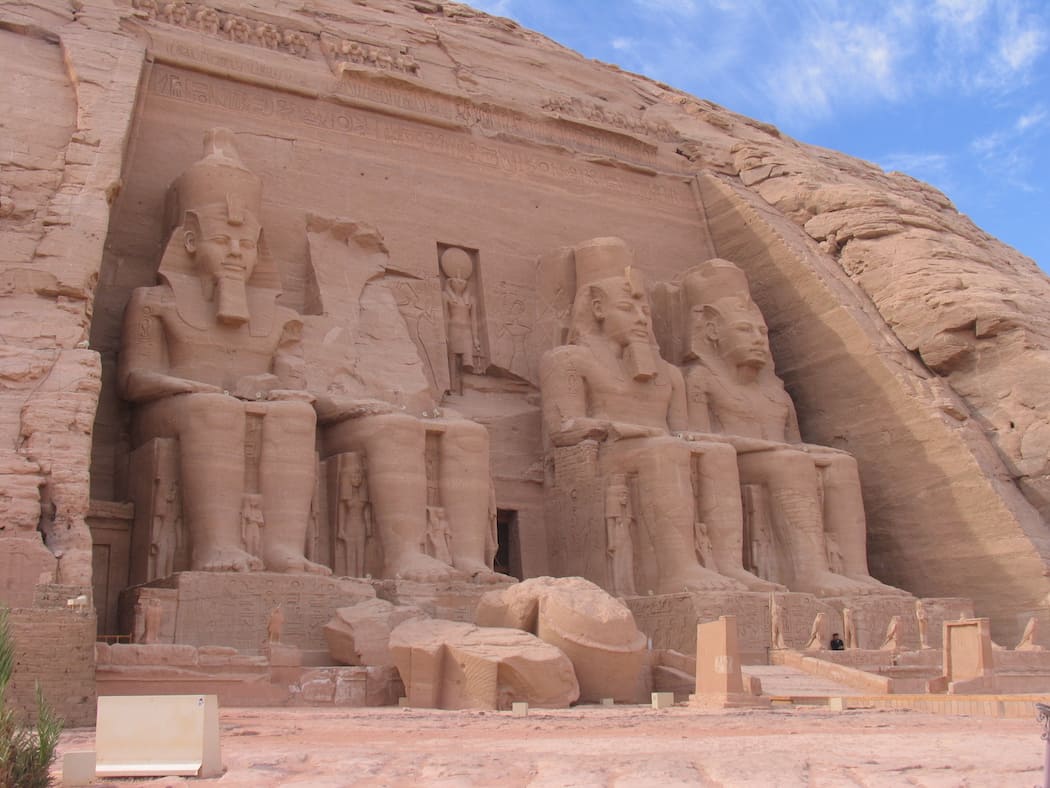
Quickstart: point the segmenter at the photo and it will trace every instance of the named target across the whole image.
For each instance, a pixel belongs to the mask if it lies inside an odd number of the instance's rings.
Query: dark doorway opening
[[[514,510],[497,509],[496,527],[497,533],[497,549],[494,561],[494,568],[497,572],[515,577],[519,580],[523,579],[518,521],[518,512]]]

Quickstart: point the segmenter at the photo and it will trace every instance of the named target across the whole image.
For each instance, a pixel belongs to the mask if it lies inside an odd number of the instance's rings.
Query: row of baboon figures
[[[328,477],[329,559],[338,571],[431,582],[459,578],[491,583],[503,578],[491,569],[496,543],[487,429],[436,406],[419,417],[392,403],[364,395],[307,390],[301,316],[278,303],[280,280],[259,223],[262,182],[242,163],[229,130],[215,128],[205,135],[204,156],[177,178],[171,190],[173,226],[158,268],[158,285],[133,290],[125,315],[117,387],[132,405],[133,445],[138,448],[159,440],[177,444],[176,485],[153,493],[152,575],[182,567],[173,556],[184,554],[187,568],[210,571],[331,572],[317,560],[317,446]],[[739,267],[716,259],[690,269],[674,284],[688,320],[688,350],[680,368],[662,359],[654,337],[646,286],[624,241],[600,237],[573,247],[576,295],[566,344],[546,352],[539,365],[544,439],[550,464],[568,449],[589,442],[597,445],[598,477],[610,480],[609,499],[621,500],[624,480],[630,478],[638,511],[596,512],[598,522],[610,521],[607,549],[622,563],[627,560],[623,531],[636,519],[648,534],[647,566],[613,569],[615,592],[631,593],[630,575],[645,577],[645,591],[793,589],[831,595],[894,591],[868,576],[864,516],[855,461],[845,452],[801,443],[791,401],[772,369],[765,324]],[[464,285],[470,261],[451,256],[442,269],[455,286],[446,297],[450,358],[458,370],[470,368],[480,350]],[[760,578],[745,568],[741,489],[762,489],[780,568],[776,580]]]

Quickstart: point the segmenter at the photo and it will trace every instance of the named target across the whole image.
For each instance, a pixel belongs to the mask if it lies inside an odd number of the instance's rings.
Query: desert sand
[[[221,709],[221,743],[226,772],[220,779],[167,778],[98,782],[116,786],[309,786],[313,788],[344,786],[681,786],[934,786],[1032,786],[1042,782],[1043,743],[1036,720],[941,716],[905,711],[848,710],[840,713],[813,706],[782,707],[769,710],[707,711],[681,706],[658,711],[644,706],[605,707],[589,705],[563,710],[530,710],[527,717],[513,717],[510,712],[448,711],[390,708],[368,709]],[[63,733],[61,751],[91,749],[95,731],[84,727]]]

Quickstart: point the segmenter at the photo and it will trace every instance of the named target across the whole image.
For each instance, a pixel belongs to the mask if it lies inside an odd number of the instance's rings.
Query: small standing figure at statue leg
[[[634,521],[631,509],[629,488],[624,475],[618,474],[611,478],[605,493],[605,510],[608,564],[608,573],[612,593],[619,596],[635,594],[633,555],[633,543]]]

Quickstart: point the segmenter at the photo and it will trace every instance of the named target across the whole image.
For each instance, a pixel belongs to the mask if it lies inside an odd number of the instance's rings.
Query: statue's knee
[[[182,419],[183,429],[204,427],[210,431],[227,432],[242,430],[245,416],[243,404],[238,400],[222,394],[204,393],[185,396],[182,407]]]
[[[489,440],[488,430],[483,426],[474,422],[463,420],[450,423],[446,431],[444,440],[453,442],[456,449],[471,454],[488,454]]]
[[[312,439],[316,425],[316,416],[312,406],[302,402],[283,402],[272,404],[268,410],[266,418],[268,427],[278,429],[281,433],[298,437],[308,436]]]

